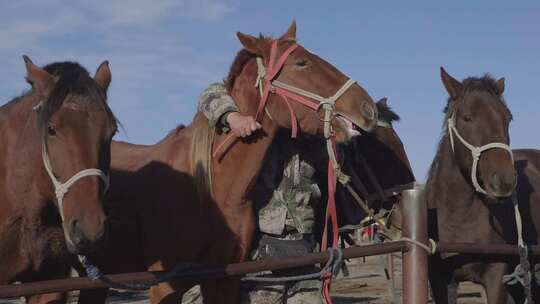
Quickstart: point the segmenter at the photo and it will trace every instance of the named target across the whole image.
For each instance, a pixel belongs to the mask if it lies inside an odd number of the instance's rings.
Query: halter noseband
[[[62,221],[64,221],[63,200],[64,196],[68,193],[70,187],[76,182],[84,177],[94,176],[98,176],[104,183],[105,188],[104,192],[106,192],[109,186],[109,177],[102,170],[94,168],[89,169],[85,169],[77,173],[67,180],[66,182],[62,183],[56,178],[52,170],[51,162],[50,161],[45,142],[42,146],[42,158],[44,166],[53,184],[58,205]]]
[[[486,151],[492,149],[499,148],[507,151],[510,155],[513,164],[514,159],[512,150],[509,145],[502,143],[491,143],[478,147],[475,146],[466,141],[459,133],[455,125],[455,114],[451,114],[453,115],[448,119],[448,129],[452,151],[455,153],[454,144],[454,134],[458,139],[471,153],[473,160],[472,168],[471,173],[471,179],[474,187],[477,192],[487,195],[487,191],[482,188],[479,183],[477,177],[477,169],[481,154]]]

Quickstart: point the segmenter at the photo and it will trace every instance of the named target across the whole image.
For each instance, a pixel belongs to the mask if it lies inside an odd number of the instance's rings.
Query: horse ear
[[[109,62],[107,61],[102,62],[96,71],[94,79],[106,92],[111,82],[112,78],[111,72],[109,66]]]
[[[258,56],[262,56],[262,52],[259,46],[259,39],[253,36],[241,33],[242,32],[237,32],[237,36],[240,41],[245,49],[251,53],[256,55]]]
[[[280,40],[285,41],[296,42],[296,22],[293,18],[293,20],[286,33],[281,36],[280,39]]]
[[[500,95],[502,95],[504,91],[505,87],[505,79],[504,77],[497,80],[496,86],[497,84],[497,93]]]
[[[35,65],[27,55],[23,55],[23,59],[25,63],[26,67],[27,73],[26,79],[32,86],[37,93],[43,97],[48,97],[55,85],[55,80],[53,76],[44,70]]]
[[[443,67],[440,67],[441,77],[443,83],[446,89],[450,96],[453,100],[457,99],[463,92],[463,87],[462,83],[455,79],[447,73]]]
[[[385,107],[388,107],[387,101],[387,97],[385,97],[381,98],[378,102],[377,100],[377,105]]]

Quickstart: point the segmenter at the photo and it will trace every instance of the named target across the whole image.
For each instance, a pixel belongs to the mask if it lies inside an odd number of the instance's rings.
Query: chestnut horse
[[[508,146],[510,140],[508,129],[512,116],[503,99],[504,79],[496,81],[487,75],[481,78],[468,78],[461,82],[451,77],[441,68],[442,81],[449,94],[448,103],[445,110],[445,129],[429,173],[426,185],[426,200],[430,209],[428,222],[430,238],[444,242],[468,242],[478,244],[491,244],[515,242],[516,237],[513,219],[513,206],[505,202],[515,189],[516,179],[512,154]],[[503,275],[509,270],[507,257],[492,255],[461,255],[438,254],[429,258],[429,278],[436,303],[456,303],[458,282],[470,280],[485,287],[488,304],[506,303],[508,296],[501,279]]]
[[[103,236],[105,229],[105,215],[102,209],[101,199],[105,188],[100,179],[109,168],[111,139],[116,130],[116,120],[106,102],[106,92],[112,77],[106,61],[99,66],[94,79],[90,77],[87,71],[78,64],[70,62],[54,63],[42,68],[36,67],[28,57],[24,56],[27,72],[27,80],[32,86],[32,90],[0,107],[0,285],[18,281],[24,282],[65,277],[69,275],[70,253],[87,253],[93,250]],[[63,294],[48,294],[29,297],[28,303],[60,303],[66,300]]]
[[[302,133],[322,136],[323,131],[322,114],[298,102],[281,97],[271,91],[266,106],[266,116],[261,117],[262,130],[250,138],[240,140],[228,147],[222,157],[211,158],[211,153],[228,137],[211,129],[207,120],[201,113],[197,114],[192,124],[184,128],[179,127],[154,146],[143,146],[120,142],[112,144],[112,181],[108,202],[111,213],[111,237],[103,252],[91,259],[104,273],[127,272],[141,270],[169,270],[179,263],[194,263],[210,265],[221,265],[244,260],[251,245],[255,226],[252,204],[248,195],[257,177],[267,150],[280,129],[292,129],[296,120]],[[296,44],[296,27],[294,22],[287,32],[277,40],[238,33],[238,38],[244,47],[233,62],[226,85],[242,113],[256,115],[258,108],[259,92],[255,86],[258,73],[257,57],[267,65],[273,53],[282,54]],[[347,81],[347,77],[327,62],[298,45],[286,59],[276,79],[282,82],[321,96],[333,96]],[[377,119],[375,104],[364,89],[355,83],[335,102],[335,110],[365,130],[373,130]],[[204,303],[239,303],[239,278],[204,280],[201,284]],[[151,303],[178,303],[184,292],[197,283],[175,280],[150,288]],[[80,302],[97,303],[104,301],[106,293],[82,292]]]

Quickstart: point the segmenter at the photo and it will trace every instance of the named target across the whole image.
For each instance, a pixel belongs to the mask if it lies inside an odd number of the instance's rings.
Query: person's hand
[[[232,112],[227,115],[226,120],[230,127],[232,132],[236,135],[240,137],[246,137],[251,135],[255,131],[261,128],[261,124],[255,120],[254,116],[246,116],[241,114],[237,112]]]

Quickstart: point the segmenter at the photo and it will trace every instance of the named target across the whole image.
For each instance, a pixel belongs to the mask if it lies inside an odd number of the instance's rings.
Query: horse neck
[[[244,140],[240,139],[227,151],[221,160],[214,159],[213,164],[214,170],[214,195],[217,202],[221,201],[226,198],[235,201],[240,202],[244,201],[244,196],[255,182],[263,163],[266,153],[276,136],[279,127],[267,115],[263,115],[261,123],[263,128],[250,138]],[[255,60],[251,60],[244,68],[243,72],[238,77],[233,88],[230,93],[233,98],[243,114],[254,115],[258,104],[259,96],[257,89],[254,85],[256,72]],[[224,139],[226,135],[219,135],[214,142],[214,149]]]
[[[6,193],[10,193],[10,197],[3,197],[11,201],[19,207],[28,208],[37,210],[53,198],[53,193],[50,179],[46,172],[42,162],[41,149],[41,135],[37,127],[37,115],[33,107],[40,101],[32,94],[27,94],[18,100],[7,104],[0,109],[0,115],[5,117],[0,125],[2,146],[4,150],[0,155],[1,160],[5,165],[1,166],[5,180],[4,187],[10,188],[0,192]]]
[[[443,138],[426,184],[426,199],[429,207],[436,210],[437,226],[437,232],[439,240],[444,241],[471,242],[500,242],[504,226],[498,215],[505,210],[505,206],[491,206],[484,199],[478,196],[473,187],[460,170],[455,160],[450,145],[447,133]]]
[[[450,209],[454,211],[467,210],[474,205],[475,197],[475,191],[471,184],[465,178],[456,162],[452,151],[450,145],[448,134],[445,134],[442,139],[436,155],[433,162],[426,185],[426,198],[429,206],[438,210],[446,209]]]

